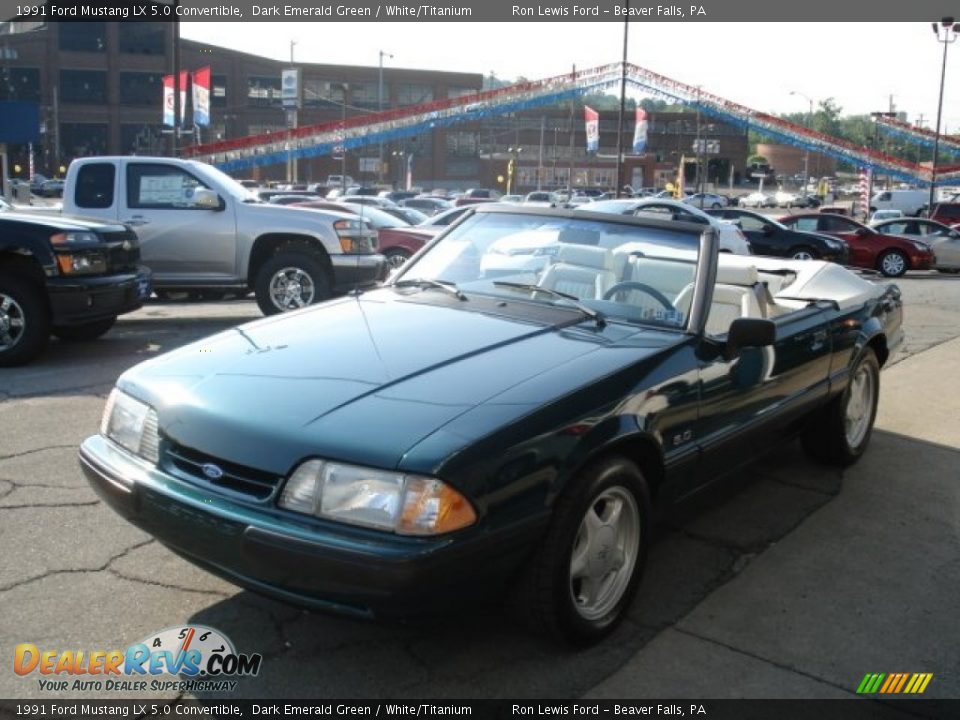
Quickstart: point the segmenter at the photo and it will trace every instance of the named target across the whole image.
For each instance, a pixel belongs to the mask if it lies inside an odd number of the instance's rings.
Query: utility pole
[[[623,139],[623,128],[625,112],[626,77],[627,67],[629,18],[630,0],[625,0],[624,26],[623,33],[623,48],[621,70],[621,79],[620,102],[617,131],[617,156],[616,179],[615,197],[620,198],[624,183],[623,178],[624,162]]]
[[[292,183],[296,183],[298,178],[298,159],[293,148],[294,143],[291,137],[290,143],[291,148],[288,160],[288,182]],[[295,130],[298,126],[298,108],[296,103],[290,111],[290,128]],[[294,64],[294,48],[298,41],[290,40],[290,65],[291,69],[295,69]],[[298,87],[298,93],[300,92]]]
[[[542,188],[543,162],[544,142],[545,123],[546,119],[544,114],[541,118],[540,136],[539,143],[538,166],[537,175],[537,189],[539,192]]]
[[[393,55],[382,50],[379,50],[378,90],[378,112],[382,112],[383,108],[383,61],[385,57],[393,59]],[[383,158],[383,143],[381,139],[378,149],[378,162],[377,173],[378,183],[383,183],[383,167],[384,163]]]
[[[575,105],[574,100],[571,96],[570,104],[569,127],[569,165],[567,189],[568,200],[572,197],[574,162],[574,113]],[[571,81],[575,81],[576,75],[576,67],[575,63],[572,67]]]
[[[178,156],[179,146],[181,105],[180,98],[180,68],[181,64],[180,53],[180,28],[178,19],[173,19],[172,36],[173,90],[174,99],[173,106],[173,127],[171,135],[171,157]]]
[[[956,40],[958,31],[960,31],[960,23],[955,24],[953,17],[944,17],[940,24],[932,23],[932,28],[937,37],[937,41],[943,44],[943,55],[938,106],[932,163],[931,168],[931,180],[927,213],[928,218],[933,213],[936,190],[937,169],[941,128],[947,53],[948,46]]]

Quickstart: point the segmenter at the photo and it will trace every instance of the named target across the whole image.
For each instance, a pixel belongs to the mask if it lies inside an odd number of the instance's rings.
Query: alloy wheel
[[[301,308],[312,304],[316,290],[314,282],[310,275],[299,268],[293,267],[286,267],[279,270],[271,277],[269,285],[270,298],[274,305],[282,311],[286,311]]]
[[[14,347],[22,338],[26,328],[26,320],[23,310],[13,297],[0,292],[0,351],[5,351]]]
[[[852,448],[858,447],[863,440],[870,426],[871,416],[873,411],[875,387],[874,378],[870,370],[865,364],[861,364],[852,379],[848,392],[846,407],[844,417],[844,426],[847,443]]]

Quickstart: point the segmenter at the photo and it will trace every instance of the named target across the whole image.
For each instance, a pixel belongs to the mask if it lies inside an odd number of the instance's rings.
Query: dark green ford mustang
[[[508,588],[536,626],[576,643],[597,640],[617,625],[639,584],[656,506],[688,495],[768,449],[774,441],[800,433],[806,449],[819,460],[847,465],[867,447],[876,409],[880,368],[901,339],[901,302],[896,286],[874,283],[831,263],[721,254],[711,228],[659,220],[490,206],[476,209],[419,253],[384,288],[237,327],[139,365],[121,376],[105,410],[101,433],[82,443],[80,461],[91,483],[114,509],[186,558],[243,586],[312,607],[370,616],[416,613],[494,589]]]

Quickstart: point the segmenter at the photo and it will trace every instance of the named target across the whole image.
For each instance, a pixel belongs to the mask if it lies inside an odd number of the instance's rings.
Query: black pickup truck
[[[151,292],[150,271],[140,264],[140,250],[137,236],[127,226],[53,215],[24,214],[0,211],[0,367],[26,364],[44,350],[51,333],[63,340],[92,340],[109,331],[118,315],[138,309]]]

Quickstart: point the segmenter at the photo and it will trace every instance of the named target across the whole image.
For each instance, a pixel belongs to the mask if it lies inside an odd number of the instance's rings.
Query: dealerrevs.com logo
[[[84,691],[127,692],[132,691],[233,691],[239,682],[234,678],[256,676],[259,672],[263,657],[260,653],[246,654],[238,653],[230,639],[216,629],[197,625],[168,628],[145,638],[123,650],[68,650],[42,649],[32,643],[21,643],[15,647],[14,672],[21,677],[36,677],[40,690],[49,692]]]

